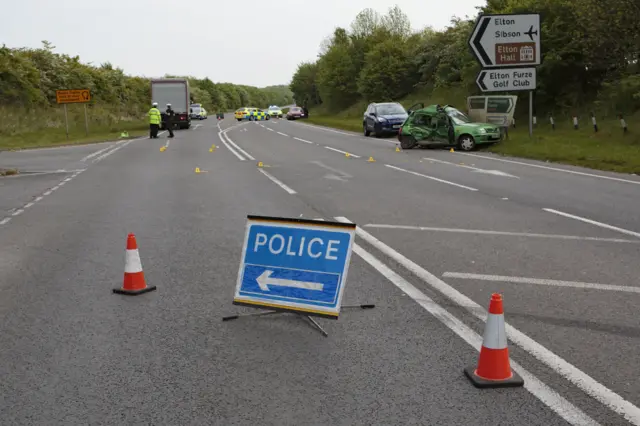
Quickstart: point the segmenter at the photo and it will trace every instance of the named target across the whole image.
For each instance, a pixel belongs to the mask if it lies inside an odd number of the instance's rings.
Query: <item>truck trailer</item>
[[[172,108],[175,112],[174,123],[175,128],[188,129],[191,125],[191,120],[189,107],[190,103],[190,94],[188,81],[185,79],[155,79],[151,81],[151,88],[152,102],[157,102],[162,116],[162,120],[161,129],[165,130],[165,112],[167,104],[171,104]]]

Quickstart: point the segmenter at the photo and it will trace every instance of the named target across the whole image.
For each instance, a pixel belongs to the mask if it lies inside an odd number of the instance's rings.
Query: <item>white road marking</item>
[[[39,196],[35,198],[34,202],[38,202],[43,199],[43,196]]]
[[[361,158],[360,156],[344,151],[332,147],[326,146],[324,146],[324,148],[337,152],[344,154],[349,154],[349,156],[351,156],[355,158]]]
[[[23,208],[25,209],[29,208],[34,205],[35,201],[34,202],[30,202],[26,204]]]
[[[640,409],[571,364],[566,361],[511,325],[505,324],[507,335],[510,340],[580,389],[635,425],[640,425]],[[486,321],[487,313],[485,309],[428,271],[363,230],[357,226],[356,231],[358,236],[394,260],[455,303],[463,307],[482,321]],[[335,217],[339,221],[345,223],[352,223],[349,219],[342,217]]]
[[[291,195],[296,194],[296,191],[295,191],[283,183],[273,176],[262,169],[257,169],[272,181],[282,188]]]
[[[289,135],[286,134],[281,132],[277,132],[277,134],[281,134],[280,135],[288,137]]]
[[[230,146],[224,139],[222,135],[222,132],[219,132],[218,135],[222,143],[226,146],[228,150],[232,153],[241,161],[245,161],[246,159],[243,157]]]
[[[539,165],[516,161],[497,158],[481,155],[468,153],[456,152],[457,154],[464,155],[472,156],[484,159],[509,163],[527,166],[537,168],[572,174],[585,176],[609,180],[640,185],[640,181],[629,180],[627,179],[618,178],[595,174],[575,171],[552,167]]]
[[[469,169],[475,172],[494,175],[498,176],[511,177],[515,178],[520,179],[519,177],[500,171],[496,170],[488,170],[470,166],[466,165],[449,162],[432,158],[426,157],[422,159],[425,160],[454,166]]]
[[[47,191],[42,195],[46,196],[50,195],[52,192],[51,190]]]
[[[346,178],[353,178],[353,176],[347,173],[335,168],[329,166],[319,161],[311,161],[311,163],[315,164],[325,169],[337,174],[339,177]]]
[[[614,285],[591,283],[570,281],[517,277],[479,274],[449,272],[445,272],[442,277],[449,278],[453,278],[471,280],[488,281],[540,285],[560,287],[568,287],[588,289],[634,293],[640,293],[640,287]]]
[[[12,216],[16,216],[19,215],[25,211],[23,209],[19,209],[15,211],[12,214]]]
[[[273,129],[266,127],[265,128],[270,131],[275,131]]]
[[[107,147],[88,155],[80,160],[83,162],[85,162],[85,161],[94,157],[111,148],[114,145],[109,145],[111,146],[107,146]]]
[[[235,148],[246,157],[251,160],[255,161],[255,158],[251,156],[251,155],[241,148],[235,143],[230,139],[226,132],[223,132],[223,135],[231,145]]]
[[[357,244],[353,244],[353,251],[403,292],[410,297],[423,308],[471,346],[478,352],[481,348],[483,340],[481,336],[406,280],[392,270],[386,265]],[[514,360],[510,360],[510,365],[525,381],[524,387],[532,394],[570,424],[578,426],[599,424],[548,386]]]
[[[418,176],[436,181],[469,190],[470,191],[478,191],[477,189],[462,185],[452,182],[437,178],[419,173],[404,169],[394,166],[387,164],[384,165],[387,167],[400,171]]]
[[[628,230],[589,219],[574,215],[562,212],[554,209],[544,208],[544,211],[587,223],[603,228],[619,232],[628,235],[634,236],[640,238],[640,233],[638,232]]]
[[[192,130],[196,130],[198,128],[202,126],[202,124],[196,124],[192,129]]]
[[[313,144],[313,142],[303,139],[297,137],[293,137],[293,139],[309,144]]]
[[[424,231],[460,233],[471,234],[492,235],[522,237],[543,238],[567,240],[572,240],[593,241],[604,242],[621,243],[640,244],[638,240],[617,239],[611,238],[590,237],[550,234],[524,233],[502,231],[480,230],[470,229],[448,228],[413,226],[398,225],[376,224],[367,224],[363,227],[373,228],[396,229]]]
[[[11,219],[10,217],[6,217],[0,221],[0,225],[4,225],[8,223]]]
[[[113,149],[93,159],[92,163],[96,163],[106,158],[112,154],[127,145],[125,144],[123,145],[117,146]]]

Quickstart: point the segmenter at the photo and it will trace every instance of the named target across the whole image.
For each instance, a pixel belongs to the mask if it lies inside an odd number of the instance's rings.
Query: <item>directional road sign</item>
[[[243,250],[234,300],[233,304],[272,309],[290,311],[336,319],[338,318],[350,260],[356,225],[350,224],[304,220],[249,216],[247,223]]]
[[[87,89],[81,89],[77,90],[56,90],[56,100],[58,104],[79,103],[86,103],[90,102],[91,98],[90,91]]]
[[[477,78],[476,82],[479,88],[484,92],[494,92],[519,91],[536,90],[537,76],[535,67],[527,68],[513,68],[497,69],[481,70]]]
[[[540,26],[540,14],[513,14],[511,15],[481,15],[478,20],[469,40],[469,44],[483,68],[491,68],[513,66],[539,65],[541,61]]]

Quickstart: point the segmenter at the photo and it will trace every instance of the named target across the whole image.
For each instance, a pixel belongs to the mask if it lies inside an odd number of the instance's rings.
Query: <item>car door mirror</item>
[[[376,116],[376,113],[375,112],[371,112],[370,115],[374,117]]]

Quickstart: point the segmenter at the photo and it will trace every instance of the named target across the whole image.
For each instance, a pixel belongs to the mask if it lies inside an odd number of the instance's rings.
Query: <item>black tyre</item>
[[[367,127],[365,122],[364,124],[363,122],[363,133],[365,137],[366,137],[370,136],[370,132]]]
[[[476,144],[474,138],[470,135],[466,134],[459,136],[457,147],[458,145],[458,149],[465,151],[471,151],[476,148]]]
[[[402,149],[410,149],[414,148],[417,144],[417,142],[413,136],[409,135],[404,135],[400,137],[400,144]]]

